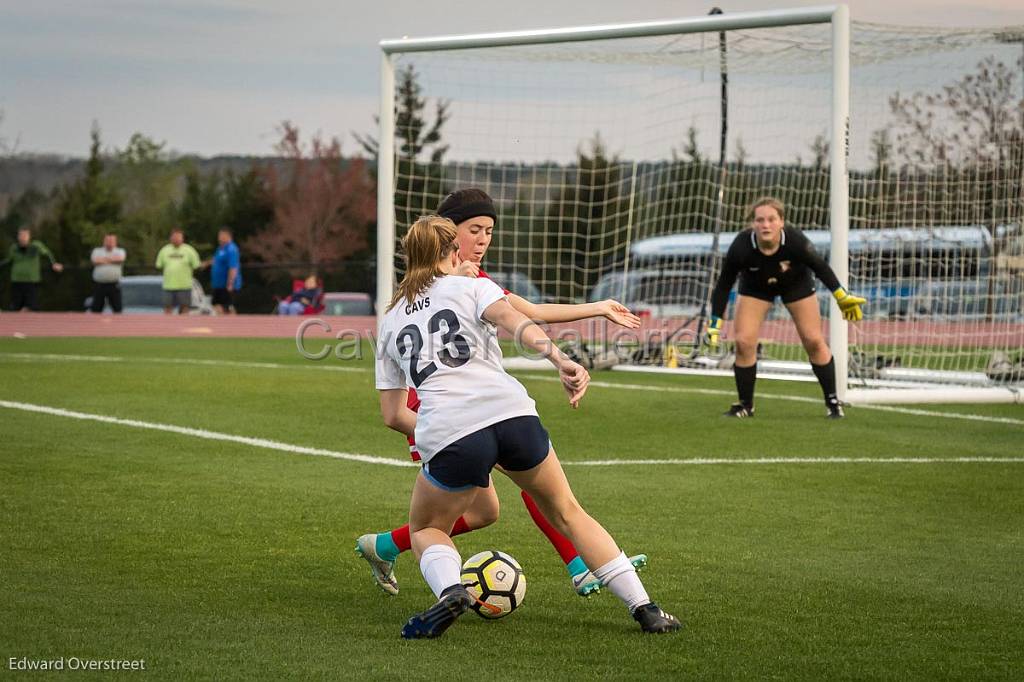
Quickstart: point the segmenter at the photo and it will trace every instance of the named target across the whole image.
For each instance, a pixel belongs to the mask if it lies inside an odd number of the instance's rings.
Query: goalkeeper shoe
[[[633,610],[632,614],[635,620],[640,623],[642,630],[646,633],[665,633],[679,630],[682,626],[681,622],[674,616],[666,613],[655,604],[651,602]]]
[[[359,537],[355,549],[356,553],[368,562],[375,582],[383,591],[390,595],[398,595],[399,587],[393,571],[394,562],[382,559],[376,552],[376,540],[377,534],[370,533]]]
[[[411,617],[402,630],[401,635],[404,639],[437,638],[441,635],[464,613],[473,605],[474,599],[462,585],[458,584],[445,589],[436,603],[424,612]]]
[[[754,416],[754,409],[752,406],[748,407],[738,402],[732,405],[723,415],[723,416],[735,418],[745,418]]]
[[[827,407],[828,411],[826,415],[828,419],[841,419],[845,417],[844,411],[840,402],[837,401],[833,402],[827,403]]]

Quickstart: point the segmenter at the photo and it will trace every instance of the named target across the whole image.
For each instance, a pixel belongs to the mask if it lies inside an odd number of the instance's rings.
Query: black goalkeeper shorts
[[[738,289],[738,294],[774,303],[776,297],[780,297],[783,303],[791,303],[816,294],[816,288],[813,273],[808,269],[807,272],[789,281],[778,284],[768,285],[743,277],[742,272]]]

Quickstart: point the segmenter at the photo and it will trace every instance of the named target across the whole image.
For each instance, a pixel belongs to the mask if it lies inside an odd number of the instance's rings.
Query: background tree
[[[428,120],[427,113],[428,101],[418,81],[418,75],[413,66],[409,65],[398,72],[395,102],[396,173],[396,193],[403,201],[396,201],[396,233],[400,236],[419,215],[434,211],[449,188],[444,187],[442,182],[444,159],[449,147],[443,143],[442,130],[449,117],[449,103],[441,99],[435,99],[433,121]],[[359,144],[376,161],[379,154],[379,142],[373,134],[353,134]],[[379,116],[374,119],[379,123]]]
[[[122,203],[116,188],[105,174],[105,166],[101,150],[101,137],[99,127],[94,125],[91,131],[90,153],[83,176],[72,184],[63,186],[57,193],[52,223],[44,227],[48,244],[60,261],[68,265],[87,264],[88,252],[101,242],[105,233],[117,230],[120,224]]]
[[[897,91],[889,100],[890,108],[896,120],[896,152],[904,163],[938,166],[948,163],[959,165],[1005,160],[1024,140],[1022,117],[1024,101],[1017,99],[1019,72],[1024,66],[1019,58],[1015,69],[992,57],[987,57],[978,63],[975,71],[935,92],[918,92],[906,97]]]
[[[702,164],[705,160],[699,147],[698,138],[698,131],[694,125],[690,125],[687,130],[687,137],[682,150],[683,159],[693,164]],[[672,157],[677,160],[680,158],[679,153],[674,147],[672,153]]]
[[[165,150],[165,143],[156,141],[136,131],[123,149],[116,149],[111,160],[109,174],[110,182],[118,188],[122,201],[122,220],[119,229],[121,240],[128,252],[128,263],[151,267],[159,248],[166,242],[171,228],[177,226],[177,207],[182,191],[182,179],[190,166],[190,162],[173,156]],[[189,240],[201,253],[211,247],[211,243],[186,233]]]
[[[326,265],[335,264],[365,248],[369,231],[375,220],[376,210],[374,187],[365,160],[359,159],[343,160],[339,141],[335,138],[326,141],[317,133],[307,145],[302,142],[299,129],[286,120],[280,128],[281,139],[274,149],[288,161],[286,174],[271,167],[265,170],[267,191],[273,208],[273,221],[270,229],[246,240],[243,250],[269,262],[287,263],[292,277],[301,277]]]
[[[735,144],[735,165],[737,169],[741,170],[746,167],[749,154],[743,142],[742,137],[737,137]]]
[[[13,156],[17,154],[20,140],[17,135],[13,140],[2,134],[2,129],[5,117],[5,112],[0,109],[0,157],[7,156]]]
[[[589,151],[582,145],[578,148],[575,168],[570,170],[563,188],[552,201],[538,233],[546,259],[542,281],[548,284],[546,292],[564,300],[575,300],[588,293],[606,267],[613,264],[604,262],[609,255],[622,253],[625,242],[629,201],[623,186],[630,176],[624,172],[627,165],[616,156],[609,153],[598,132],[588,143]],[[580,292],[574,285],[583,286]]]

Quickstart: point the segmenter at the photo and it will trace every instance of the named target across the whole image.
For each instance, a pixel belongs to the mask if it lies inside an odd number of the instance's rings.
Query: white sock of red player
[[[594,575],[614,594],[623,601],[631,613],[638,607],[650,603],[650,599],[635,570],[623,551],[619,556],[602,566],[593,570]]]

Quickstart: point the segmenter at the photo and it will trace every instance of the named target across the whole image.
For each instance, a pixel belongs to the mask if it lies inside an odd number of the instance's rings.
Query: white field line
[[[883,405],[856,405],[853,410],[873,410],[920,416],[1008,424],[1024,427],[1024,419],[939,411]],[[591,381],[590,386],[604,388],[671,393],[710,395],[735,398],[735,392],[726,390],[683,387],[657,386],[640,384],[597,381]],[[820,398],[758,392],[757,398],[773,399],[824,405]],[[557,377],[529,374],[522,377],[523,379],[554,382],[561,382]]]
[[[36,413],[85,421],[93,421],[112,425],[166,432],[208,440],[228,442],[287,453],[327,457],[370,464],[375,464],[399,467],[418,467],[414,462],[376,456],[342,452],[296,445],[261,438],[247,437],[186,427],[99,415],[34,404],[0,400],[0,408]],[[1024,458],[964,457],[954,458],[902,457],[868,458],[826,457],[789,457],[785,458],[742,458],[738,459],[718,458],[608,460],[562,461],[565,466],[688,465],[774,465],[797,464],[930,464],[961,463],[1024,463]]]
[[[86,413],[27,403],[0,400],[0,407],[80,420],[92,421],[121,426],[167,432],[208,440],[229,442],[288,453],[320,456],[366,463],[402,467],[417,466],[414,462],[375,456],[340,452],[324,449],[295,445],[267,439],[241,436],[193,428]]]
[[[261,362],[248,362],[224,360],[146,357],[135,358],[116,356],[28,353],[0,353],[0,359],[9,359],[19,361],[53,361],[118,363],[127,362],[193,365],[263,369],[323,370],[345,372],[369,372],[371,368],[359,367],[343,367],[308,363],[292,364]]]
[[[739,459],[717,458],[659,459],[617,460],[590,460],[562,462],[563,465],[587,466],[597,467],[627,464],[654,465],[706,465],[755,464],[765,465],[782,464],[914,464],[958,463],[1024,463],[1024,458],[972,457],[942,458],[918,457],[888,457],[876,458],[854,457],[779,457],[777,458],[745,458]]]
[[[9,359],[19,361],[37,361],[132,362],[170,364],[201,365],[216,367],[235,367],[265,369],[308,370],[322,370],[348,372],[370,372],[370,367],[341,367],[323,364],[294,364],[216,360],[197,360],[180,358],[156,358],[150,357],[132,358],[113,356],[29,353],[0,353],[0,359]],[[886,405],[858,405],[855,410],[873,410],[917,416],[1006,424],[1024,427],[1024,419],[932,410]],[[594,387],[651,392],[708,395],[735,398],[735,393],[729,390],[665,386],[599,381],[591,381],[590,385]],[[759,392],[756,397],[763,399],[822,404],[818,398]],[[523,379],[539,381],[560,382],[557,377],[542,375],[532,371],[521,375]]]

